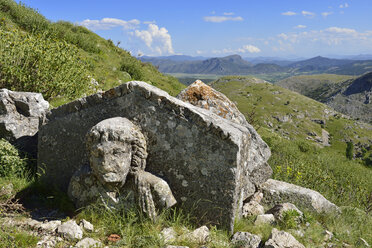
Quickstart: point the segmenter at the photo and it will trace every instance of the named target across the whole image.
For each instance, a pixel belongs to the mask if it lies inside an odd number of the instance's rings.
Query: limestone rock
[[[176,239],[176,235],[177,235],[175,231],[172,227],[168,227],[170,228],[165,228],[161,231],[161,235],[165,243],[168,243],[174,241]]]
[[[94,231],[94,227],[93,224],[92,224],[84,219],[80,221],[80,227],[81,227],[85,230],[89,232],[93,232]]]
[[[244,203],[242,215],[243,217],[247,217],[253,215],[260,215],[264,214],[264,207],[257,202],[255,201],[251,201],[245,204]]]
[[[320,213],[324,212],[328,213],[330,212],[339,211],[339,208],[334,204],[329,201],[319,193],[315,191],[295,185],[280,181],[269,179],[261,186],[264,195],[263,202],[269,206],[273,206],[280,203],[284,202],[288,202],[300,207],[303,208]]]
[[[258,248],[260,244],[261,240],[261,239],[259,236],[252,234],[248,232],[237,232],[233,235],[232,240],[231,240],[234,246],[242,248]]]
[[[107,91],[76,100],[52,110],[47,117],[47,122],[40,128],[39,135],[38,164],[39,172],[43,171],[41,180],[49,185],[55,185],[66,192],[72,176],[79,167],[89,164],[89,156],[85,146],[85,136],[91,128],[101,121],[114,117],[124,117],[131,121],[140,128],[146,139],[148,156],[146,162],[146,171],[162,179],[167,182],[176,200],[182,204],[185,209],[194,209],[195,217],[199,218],[200,222],[213,224],[225,227],[232,230],[235,218],[240,214],[237,210],[241,211],[243,202],[247,197],[255,191],[255,186],[266,179],[271,173],[271,168],[265,163],[270,153],[268,147],[258,142],[258,138],[247,127],[230,121],[208,111],[197,107],[170,96],[165,92],[144,82],[132,81]]]
[[[267,160],[270,158],[271,152],[267,144],[262,139],[256,131],[247,121],[245,117],[238,109],[235,104],[231,101],[223,94],[215,90],[201,81],[197,80],[177,95],[177,98],[194,105],[208,110],[224,118],[247,128],[251,137],[251,141],[248,150],[249,153],[247,161],[249,165],[248,170],[244,172],[248,174],[246,178],[249,178],[245,184],[245,188],[244,197],[245,199],[250,196],[255,192],[255,187],[253,185],[257,187],[268,179],[272,173],[271,167],[267,164]]]
[[[36,247],[39,248],[52,248],[56,247],[57,244],[63,241],[64,240],[60,237],[50,236],[42,236],[42,238],[37,242]]]
[[[270,236],[268,241],[265,242],[264,248],[305,248],[305,246],[300,243],[290,234],[286,232],[277,230],[278,229],[274,228],[272,230],[271,236]]]
[[[284,203],[276,205],[275,206],[266,212],[269,214],[273,214],[275,218],[275,219],[280,221],[283,220],[283,216],[285,212],[292,210],[296,211],[298,214],[300,220],[303,216],[303,213],[293,204],[289,203]]]
[[[37,143],[37,139],[31,139],[38,132],[39,126],[39,122],[42,122],[45,117],[49,107],[49,103],[45,101],[40,93],[22,92],[17,92],[4,89],[0,89],[0,138],[4,138],[13,143],[17,143],[18,147],[31,153],[36,153]]]
[[[187,239],[193,242],[196,242],[200,244],[204,244],[208,242],[210,233],[208,227],[206,226],[202,226],[189,233],[185,234],[180,237],[182,239]]]
[[[103,247],[103,244],[100,242],[91,238],[85,238],[81,240],[74,246],[77,248],[96,248]]]
[[[261,214],[263,215],[258,215],[256,219],[254,224],[256,225],[273,224],[275,223],[275,219],[274,215],[270,214]]]
[[[61,225],[61,221],[59,220],[56,220],[52,221],[47,221],[43,223],[38,226],[41,230],[52,233],[54,233],[58,227],[59,226]]]
[[[78,226],[74,220],[70,220],[57,227],[57,233],[64,238],[71,240],[78,240],[82,239],[83,235],[83,233],[82,229]]]

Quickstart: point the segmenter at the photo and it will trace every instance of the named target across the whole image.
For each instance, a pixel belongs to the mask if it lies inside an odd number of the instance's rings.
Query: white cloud
[[[335,27],[330,27],[325,30],[331,33],[346,34],[357,34],[357,31],[354,29],[345,28]]]
[[[243,21],[243,18],[239,16],[234,17],[232,16],[206,16],[202,19],[204,19],[204,21],[209,22],[219,23],[227,21]]]
[[[303,11],[300,13],[304,16],[309,17],[314,17],[316,14],[312,12],[307,11]]]
[[[197,49],[196,54],[198,54],[199,55],[204,53],[204,51],[198,50]]]
[[[143,24],[156,24],[156,21],[144,21]]]
[[[307,27],[308,26],[302,25],[298,25],[293,28],[299,29],[303,29]]]
[[[333,12],[323,12],[320,14],[324,17],[326,17],[333,14]]]
[[[245,45],[240,48],[236,49],[227,48],[220,50],[213,50],[212,53],[217,54],[225,54],[242,53],[258,53],[262,51],[257,47],[249,44],[250,45]]]
[[[155,24],[149,24],[147,30],[135,30],[133,34],[136,37],[143,41],[149,49],[159,55],[166,54],[174,54],[174,49],[173,51],[171,36],[168,32],[168,31],[165,27],[160,28]]]
[[[342,4],[338,7],[341,8],[348,8],[349,7],[348,3],[344,3],[346,4]]]
[[[280,14],[287,16],[292,16],[297,15],[297,13],[290,11],[288,11]]]
[[[234,15],[234,12],[224,12],[223,15],[229,16]]]
[[[133,29],[137,28],[140,23],[140,21],[136,19],[134,19],[127,21],[115,18],[104,18],[100,20],[93,20],[87,19],[79,23],[81,25],[87,27],[87,28],[95,31],[96,30],[108,30],[117,27],[121,27],[125,30]]]

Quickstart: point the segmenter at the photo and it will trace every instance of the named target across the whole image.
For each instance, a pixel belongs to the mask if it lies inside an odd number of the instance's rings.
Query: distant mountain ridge
[[[319,56],[309,59],[299,61],[275,60],[278,58],[263,58],[260,60],[250,60],[253,62],[249,62],[238,55],[232,55],[224,57],[220,57],[201,59],[204,57],[195,57],[180,55],[175,56],[161,57],[140,57],[139,59],[145,62],[149,62],[158,67],[161,72],[168,73],[212,74],[221,75],[239,75],[262,74],[274,73],[307,74],[311,74],[328,73],[348,75],[359,75],[367,72],[372,71],[372,60],[333,59]],[[260,61],[267,61],[264,63],[255,63]]]

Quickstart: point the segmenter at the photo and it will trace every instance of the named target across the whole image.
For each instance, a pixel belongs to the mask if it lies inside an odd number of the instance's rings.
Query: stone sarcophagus
[[[192,105],[170,96],[165,92],[144,82],[132,81],[105,92],[82,98],[52,110],[48,115],[46,123],[39,130],[38,165],[42,180],[51,185],[55,185],[66,192],[70,181],[75,171],[82,165],[89,163],[89,156],[85,143],[87,134],[92,127],[103,120],[115,117],[124,117],[140,128],[146,140],[147,148],[146,171],[164,180],[169,186],[179,206],[189,210],[204,223],[216,224],[232,230],[235,218],[239,215],[244,200],[254,193],[258,182],[266,181],[271,175],[271,171],[267,170],[267,157],[263,163],[253,163],[249,157],[252,149],[252,133],[247,127],[223,118],[207,110]],[[260,166],[264,166],[266,169],[261,170]]]

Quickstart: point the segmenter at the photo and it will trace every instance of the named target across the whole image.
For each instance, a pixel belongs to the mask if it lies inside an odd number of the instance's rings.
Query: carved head
[[[140,129],[129,120],[121,117],[116,117],[101,121],[97,124],[88,132],[86,142],[89,157],[90,165],[94,173],[102,183],[115,186],[121,186],[125,183],[128,173],[135,168],[144,169],[146,165],[147,152],[146,149],[146,140]]]

